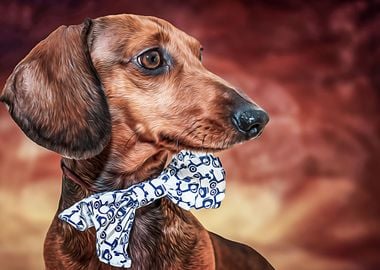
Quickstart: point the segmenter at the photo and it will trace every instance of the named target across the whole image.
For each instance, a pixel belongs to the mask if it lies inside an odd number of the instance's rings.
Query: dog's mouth
[[[158,144],[162,147],[171,151],[179,151],[185,149],[194,151],[211,152],[216,152],[224,150],[229,148],[236,143],[236,142],[227,137],[223,139],[220,144],[206,144],[205,141],[199,142],[192,142],[187,139],[167,134],[161,133],[159,137],[160,139]]]

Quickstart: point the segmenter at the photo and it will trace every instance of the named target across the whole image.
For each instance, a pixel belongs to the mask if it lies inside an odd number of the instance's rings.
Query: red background
[[[247,92],[254,100],[269,112],[271,121],[260,139],[237,146],[220,154],[228,175],[227,197],[221,209],[196,213],[206,227],[226,237],[250,244],[267,257],[277,269],[345,269],[380,269],[380,184],[379,179],[380,142],[379,107],[380,83],[380,2],[376,1],[269,1],[75,1],[19,0],[0,2],[0,81],[2,86],[14,67],[34,45],[60,25],[79,24],[87,17],[96,17],[109,14],[128,13],[158,16],[171,22],[179,28],[199,39],[204,47],[204,64],[211,70]],[[29,141],[10,118],[4,106],[0,106],[0,262],[1,269],[43,269],[42,242],[58,202],[60,187],[59,157]]]

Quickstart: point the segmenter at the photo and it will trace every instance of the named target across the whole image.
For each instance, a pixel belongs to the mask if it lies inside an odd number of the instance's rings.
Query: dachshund
[[[259,136],[269,120],[267,113],[257,105],[246,95],[221,78],[207,70],[202,64],[202,47],[196,39],[179,30],[164,20],[153,17],[122,14],[85,20],[81,25],[61,26],[33,48],[29,54],[15,67],[0,95],[0,99],[7,107],[12,118],[29,138],[38,144],[61,155],[63,172],[61,195],[58,208],[45,240],[44,255],[46,269],[118,269],[98,261],[95,249],[95,231],[91,229],[84,232],[77,231],[68,224],[58,219],[57,214],[84,198],[94,193],[122,189],[159,174],[165,166],[169,157],[183,149],[212,152],[227,149],[233,145]],[[165,198],[137,210],[133,229],[130,238],[129,253],[133,261],[132,269],[273,269],[269,262],[257,252],[248,246],[228,240],[206,230],[190,212],[181,209]]]

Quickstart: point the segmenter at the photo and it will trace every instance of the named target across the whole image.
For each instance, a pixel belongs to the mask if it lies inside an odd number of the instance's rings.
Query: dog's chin
[[[258,138],[262,135],[262,131],[253,137],[248,137],[244,135],[240,134],[238,134],[230,139],[231,140],[226,140],[213,143],[209,144],[204,143],[201,147],[197,146],[198,145],[186,144],[182,145],[184,150],[189,150],[197,152],[205,152],[214,153],[225,150],[231,148],[236,145],[240,145],[247,142]]]
[[[173,136],[166,135],[162,135],[160,140],[159,145],[169,151],[174,152],[178,152],[182,150],[188,150],[196,152],[203,152],[214,153],[228,149],[237,144],[243,143],[248,140],[245,137],[234,134],[231,138],[225,138],[219,139],[215,138],[213,142],[205,141],[201,142],[195,141],[191,141],[186,139]]]
[[[201,146],[194,144],[186,144],[177,143],[173,144],[165,144],[165,148],[170,151],[173,152],[178,152],[182,150],[187,150],[195,152],[202,152],[215,153],[230,148],[230,146],[218,147],[220,146],[210,145],[201,145]]]
[[[195,152],[202,152],[213,153],[220,152],[220,151],[228,149],[230,147],[224,147],[224,148],[213,146],[204,146],[200,147],[194,146],[184,146],[182,150],[189,150]]]

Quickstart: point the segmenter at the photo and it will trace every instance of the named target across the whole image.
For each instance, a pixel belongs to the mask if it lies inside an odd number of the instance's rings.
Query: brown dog
[[[0,98],[8,107],[11,115],[27,136],[37,143],[62,155],[62,162],[66,172],[63,177],[62,192],[57,213],[94,192],[122,189],[160,173],[165,165],[168,157],[182,149],[213,151],[225,149],[235,144],[258,136],[268,121],[268,115],[242,93],[220,78],[206,70],[201,63],[201,47],[198,41],[164,21],[156,18],[130,15],[118,15],[89,20],[80,25],[60,27],[41,42],[19,63],[7,81]],[[247,246],[230,241],[205,230],[192,214],[179,208],[166,199],[161,199],[150,205],[137,210],[130,241],[129,253],[133,261],[132,269],[274,269],[263,257]],[[98,261],[95,250],[95,234],[93,230],[79,232],[55,216],[46,238],[44,252],[46,269],[117,269]]]

